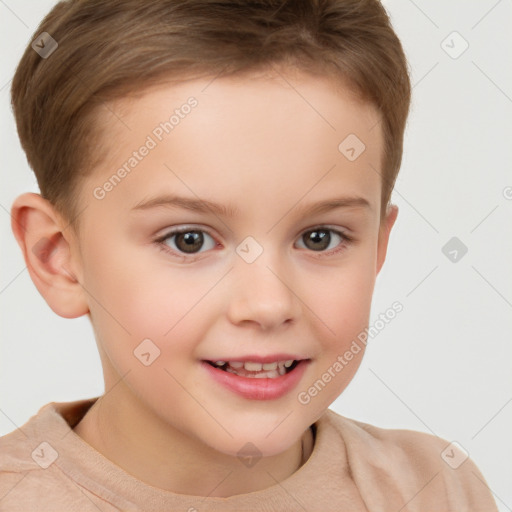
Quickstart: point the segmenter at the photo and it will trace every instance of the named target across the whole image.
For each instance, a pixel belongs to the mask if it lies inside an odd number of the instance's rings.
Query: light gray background
[[[502,511],[512,510],[512,350],[511,345],[512,319],[511,239],[512,199],[511,145],[512,141],[512,2],[508,0],[454,1],[388,0],[384,2],[409,58],[414,86],[412,110],[406,134],[404,159],[392,201],[401,209],[391,238],[387,261],[378,279],[372,310],[372,322],[397,299],[405,309],[370,342],[362,366],[350,386],[330,407],[337,412],[381,427],[413,429],[433,433],[462,445],[481,469]],[[52,401],[69,401],[96,396],[103,392],[101,368],[91,327],[85,317],[68,321],[54,314],[34,287],[10,228],[10,207],[17,194],[38,190],[19,143],[9,104],[9,85],[16,65],[39,22],[55,1],[0,0],[1,48],[0,112],[1,118],[0,212],[1,246],[0,277],[0,436],[25,423],[42,405]],[[469,248],[467,254],[454,264],[440,250],[455,235]],[[459,58],[452,57],[463,48],[463,41],[452,34],[456,30],[470,46]],[[444,39],[451,56],[441,46]]]

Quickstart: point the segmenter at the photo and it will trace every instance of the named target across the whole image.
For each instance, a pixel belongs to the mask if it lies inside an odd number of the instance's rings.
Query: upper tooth
[[[248,362],[234,361],[225,361],[219,360],[214,363],[217,366],[224,366],[227,362],[227,364],[234,369],[238,369],[245,368],[245,370],[254,372],[269,371],[273,371],[284,368],[289,368],[293,364],[294,360],[281,361],[277,361],[268,363],[262,363],[247,361]]]
[[[261,371],[263,366],[261,363],[253,362],[245,362],[244,364],[244,368],[248,371]]]
[[[245,370],[258,372],[262,371],[274,371],[278,369],[278,367],[283,368],[285,367],[288,368],[293,364],[294,360],[289,360],[287,361],[277,361],[269,363],[263,363],[265,364],[254,362],[245,362],[244,365]],[[228,363],[233,367],[233,363]],[[241,368],[241,366],[238,367]]]

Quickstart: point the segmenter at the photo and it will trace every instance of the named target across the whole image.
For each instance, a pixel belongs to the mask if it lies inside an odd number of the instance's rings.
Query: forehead
[[[378,113],[372,105],[362,102],[341,82],[302,73],[279,73],[217,78],[211,77],[179,83],[163,83],[136,96],[115,101],[98,118],[106,151],[105,157],[86,183],[86,192],[91,199],[95,187],[101,187],[117,174],[124,176],[115,179],[103,201],[92,201],[95,206],[127,211],[144,199],[158,192],[183,193],[239,206],[241,197],[247,197],[257,190],[270,201],[279,198],[280,202],[296,203],[308,191],[312,200],[316,195],[323,196],[335,186],[348,195],[356,195],[362,191],[378,198],[380,162],[383,147]],[[347,149],[362,153],[352,161]],[[139,149],[145,146],[149,148],[141,158]],[[256,206],[247,199],[244,203],[247,207]]]

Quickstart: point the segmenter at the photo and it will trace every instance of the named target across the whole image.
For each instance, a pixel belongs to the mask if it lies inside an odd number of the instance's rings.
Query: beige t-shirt
[[[173,511],[188,512],[240,511],[360,512],[498,512],[495,503],[482,475],[470,459],[463,460],[465,456],[446,441],[428,434],[405,430],[382,429],[346,418],[328,409],[313,426],[315,437],[313,450],[308,460],[291,476],[263,490],[225,498],[182,495],[156,488],[135,478],[103,456],[84,441],[72,430],[97,398],[67,403],[50,403],[43,407],[25,425],[0,439],[0,512],[49,512]]]

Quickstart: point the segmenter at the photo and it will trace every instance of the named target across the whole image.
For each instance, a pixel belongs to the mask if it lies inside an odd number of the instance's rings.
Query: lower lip
[[[232,373],[223,370],[217,369],[205,361],[200,362],[202,365],[216,381],[223,385],[230,390],[248,399],[255,400],[268,400],[277,399],[283,396],[292,390],[298,383],[302,377],[307,366],[310,360],[301,360],[292,371],[276,378],[256,378],[242,377]]]

